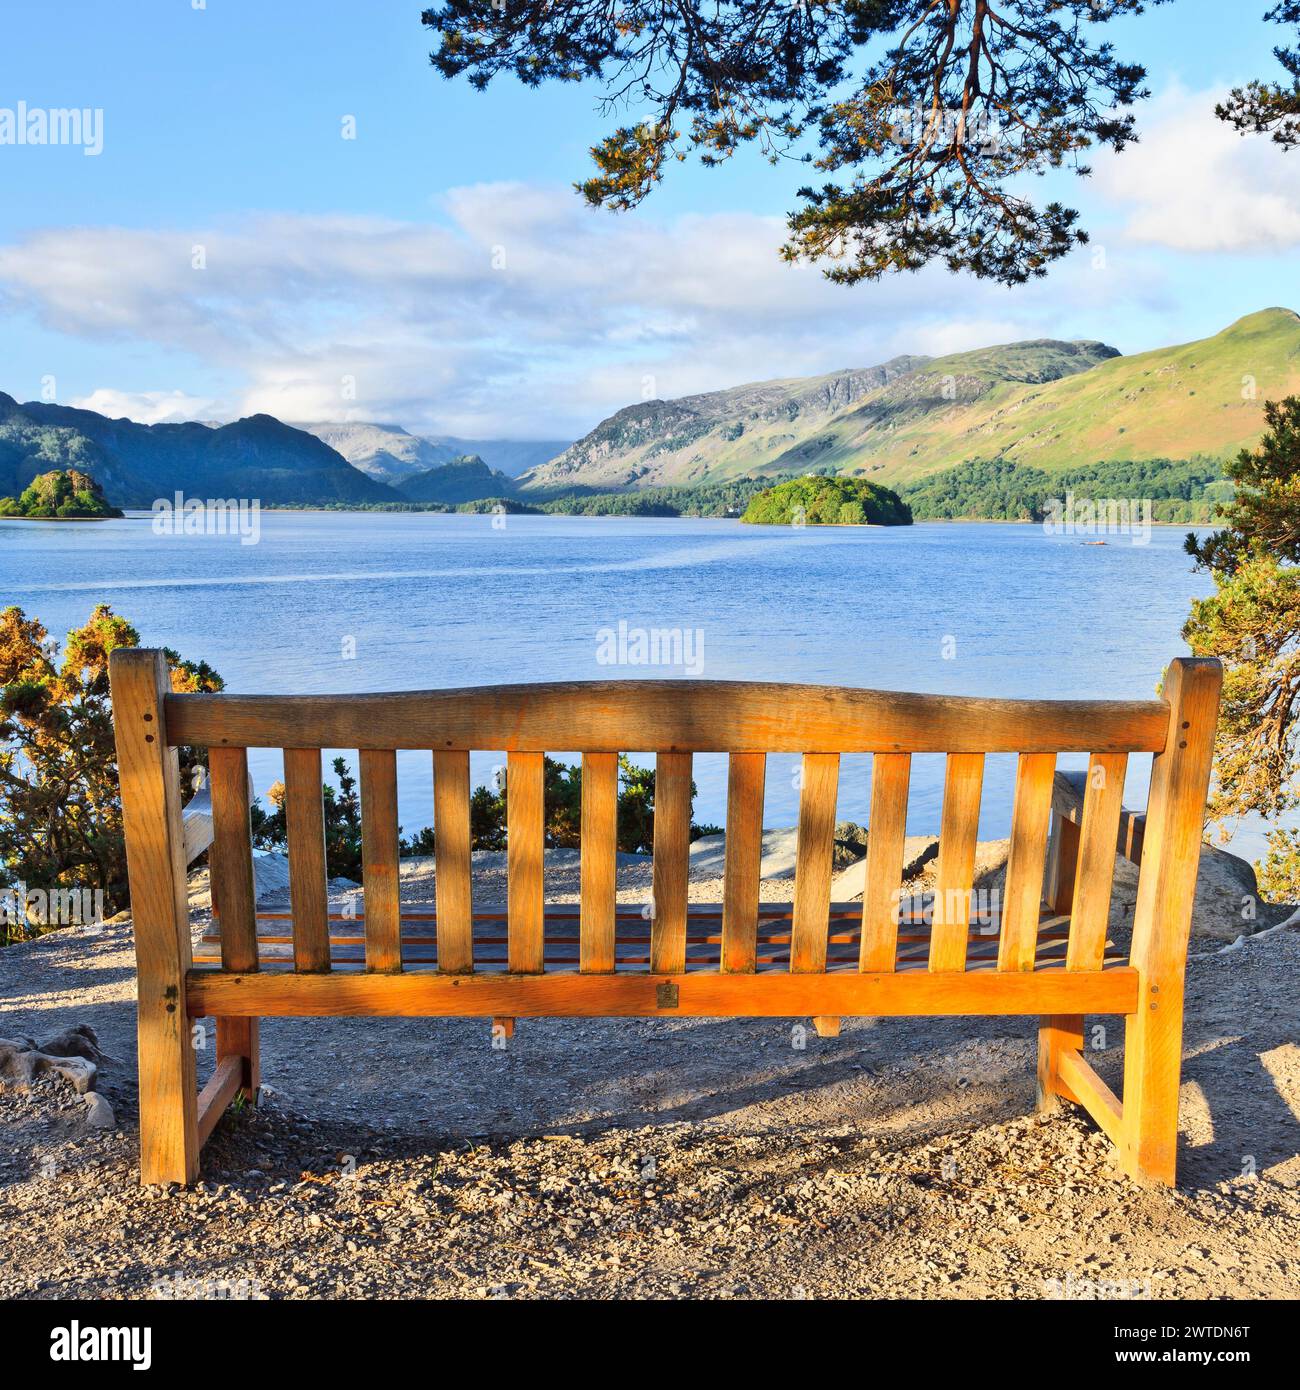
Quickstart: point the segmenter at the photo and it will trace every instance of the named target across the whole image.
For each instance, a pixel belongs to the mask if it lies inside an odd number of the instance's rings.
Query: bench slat
[[[509,753],[507,769],[507,868],[509,967],[512,972],[534,973],[544,969],[543,921],[544,915],[543,859],[544,855],[544,753]]]
[[[437,919],[439,969],[445,973],[467,973],[473,970],[470,809],[470,759],[468,750],[438,750],[433,753],[434,777],[435,897]]]
[[[796,871],[792,918],[791,972],[821,972],[825,966],[828,930],[839,766],[839,754],[805,753],[802,762],[802,780],[796,854]]]
[[[1005,885],[998,969],[1013,971],[1028,971],[1034,968],[1037,932],[1042,901],[1055,762],[1055,754],[1023,753],[1018,760],[1008,865]]]
[[[1158,751],[1165,746],[1169,708],[1164,701],[1005,700],[808,685],[732,681],[652,680],[524,684],[438,691],[311,696],[172,694],[165,699],[167,737],[172,745],[233,743],[243,746],[282,747],[309,741],[322,748],[413,748],[450,747],[532,751],[569,747],[608,752],[629,749],[707,752],[880,752]]]
[[[258,968],[254,880],[252,862],[248,778],[246,748],[214,747],[209,752],[213,829],[213,842],[210,850],[212,895],[221,924],[221,946],[224,969],[248,973]]]
[[[363,888],[366,907],[365,924],[367,970],[379,972],[401,971],[399,886],[400,882],[396,751],[364,749],[359,752],[362,835]]]
[[[983,753],[958,753],[947,757],[929,967],[934,972],[963,971],[965,966],[984,763]]]
[[[766,755],[762,753],[734,753],[729,756],[727,806],[725,832],[724,898],[722,922],[721,970],[728,973],[752,972],[755,968],[762,848]]]
[[[901,890],[911,756],[905,754],[875,754],[872,765],[872,792],[862,908],[861,970],[874,972],[894,970],[897,942],[899,900],[897,894]]]
[[[583,753],[582,762],[580,849],[580,970],[585,973],[609,973],[615,969],[615,934],[618,756],[615,752]]]
[[[654,799],[653,860],[653,915],[651,925],[651,968],[654,973],[675,974],[684,970],[685,954],[690,842],[692,757],[689,753],[661,753],[657,755]]]
[[[331,967],[328,928],[328,902],[322,790],[322,763],[320,749],[288,748],[284,749],[285,809],[296,969],[307,971],[328,971]]]
[[[1096,970],[1104,954],[1127,761],[1125,754],[1097,754],[1090,759],[1080,834],[1080,846],[1071,910],[1071,928],[1067,960],[1068,968],[1074,970]]]

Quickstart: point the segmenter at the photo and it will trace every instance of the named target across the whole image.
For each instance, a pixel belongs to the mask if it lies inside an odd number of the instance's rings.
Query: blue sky
[[[0,146],[0,388],[23,400],[42,394],[138,418],[228,418],[260,408],[290,419],[374,417],[433,432],[570,438],[629,400],[871,363],[903,351],[935,352],[1028,336],[1100,337],[1128,353],[1205,335],[1262,306],[1300,300],[1292,290],[1300,225],[1300,158],[1234,136],[1210,117],[1216,92],[1274,67],[1268,51],[1280,35],[1259,21],[1266,6],[1180,0],[1110,28],[1120,51],[1148,64],[1154,97],[1140,112],[1144,143],[1058,191],[1082,210],[1095,244],[1035,286],[1012,291],[935,271],[845,290],[776,260],[783,216],[808,171],[744,156],[716,171],[680,165],[640,210],[619,216],[586,210],[569,186],[589,169],[587,148],[602,131],[593,88],[493,88],[483,95],[435,76],[417,3],[259,3],[255,0],[133,0],[129,7],[67,0],[9,6],[0,61],[0,105],[102,107],[105,150]],[[356,140],[341,138],[343,117],[356,118]]]

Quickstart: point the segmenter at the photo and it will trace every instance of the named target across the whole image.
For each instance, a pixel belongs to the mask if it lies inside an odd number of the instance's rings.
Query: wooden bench
[[[831,1033],[842,1016],[1038,1015],[1040,1105],[1078,1102],[1113,1140],[1129,1175],[1174,1183],[1184,974],[1221,677],[1215,660],[1174,660],[1161,699],[1145,701],[1014,701],[739,682],[631,681],[339,696],[174,695],[161,651],[125,649],[112,653],[111,674],[138,969],[142,1182],[194,1182],[202,1145],[235,1095],[257,1096],[259,1017],[323,1015],[484,1016],[506,1031],[527,1016],[806,1016]],[[321,749],[358,749],[364,861],[364,915],[330,921],[323,840]],[[291,913],[258,919],[254,894],[246,749],[284,749]],[[568,748],[582,752],[580,906],[546,911],[543,890],[543,752]],[[396,749],[432,749],[436,867],[435,912],[403,912],[399,897]],[[615,903],[618,751],[657,754],[652,914]],[[507,904],[477,911],[471,898],[470,749],[508,753]],[[729,755],[723,903],[706,907],[687,903],[693,753]],[[790,905],[760,903],[759,886],[766,754],[802,753],[796,876]],[[986,753],[1018,754],[1007,879],[991,921],[971,918],[977,830]],[[936,885],[928,900],[904,899],[900,886],[911,756],[947,755]],[[860,904],[830,903],[840,755],[873,754],[865,887]],[[1128,755],[1154,753],[1131,947],[1126,959],[1106,952],[1115,847],[1135,826],[1121,804]],[[219,961],[193,961],[185,878],[199,823],[211,824],[211,877],[220,915]],[[1123,1104],[1083,1056],[1086,1014],[1126,1018]],[[186,832],[176,749],[208,748],[211,799]],[[216,1018],[216,1069],[200,1096],[191,1028],[198,1019]],[[1054,786],[1058,752],[1090,755],[1082,797]]]

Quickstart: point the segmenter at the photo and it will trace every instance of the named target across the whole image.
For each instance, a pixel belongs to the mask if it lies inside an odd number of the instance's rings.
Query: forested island
[[[858,479],[823,476],[807,476],[786,481],[759,493],[751,500],[741,519],[744,523],[774,525],[911,525],[913,517],[910,508],[896,493],[884,487]]]
[[[124,512],[108,503],[102,488],[90,475],[77,470],[54,470],[38,475],[19,495],[0,498],[0,518],[90,520],[122,517]]]

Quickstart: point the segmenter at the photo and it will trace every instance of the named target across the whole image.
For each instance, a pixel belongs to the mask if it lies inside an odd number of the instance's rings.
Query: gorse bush
[[[127,877],[108,675],[111,651],[140,644],[137,631],[107,605],[98,605],[84,626],[68,633],[61,656],[42,625],[15,606],[0,612],[0,886],[24,884],[30,889],[82,889],[103,892],[106,914],[127,906]],[[175,692],[217,691],[222,680],[207,664],[185,661],[169,649],[166,653]],[[188,786],[197,785],[205,755],[190,749],[180,749],[180,768]]]
[[[1288,904],[1300,903],[1300,831],[1277,829],[1268,835],[1269,848],[1265,858],[1256,864],[1258,889],[1265,899]]]

